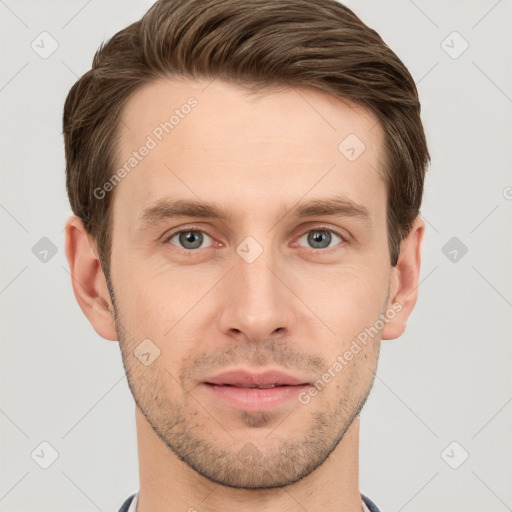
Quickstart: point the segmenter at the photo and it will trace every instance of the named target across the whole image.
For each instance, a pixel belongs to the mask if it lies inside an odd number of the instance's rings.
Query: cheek
[[[160,348],[162,344],[163,334],[173,326],[173,318],[169,316],[170,304],[169,297],[165,298],[165,287],[156,285],[150,281],[143,274],[135,276],[133,272],[121,273],[119,268],[113,283],[116,302],[116,310],[123,327],[126,331],[124,341],[135,347],[145,339],[149,339]]]
[[[336,335],[337,339],[346,340],[356,335],[361,330],[374,324],[382,310],[388,290],[388,277],[384,269],[377,268],[373,266],[360,264],[361,265],[345,265],[334,268],[319,268],[312,272],[304,273],[295,279],[297,294],[327,325]]]
[[[208,300],[208,292],[219,278],[214,276],[210,278],[201,273],[200,279],[191,279],[191,272],[177,271],[166,266],[165,269],[153,269],[138,273],[126,270],[126,278],[119,274],[121,284],[116,291],[116,301],[119,293],[118,304],[123,323],[129,332],[128,336],[134,347],[147,338],[157,345],[159,352],[158,362],[163,376],[171,380],[171,387],[182,365],[182,361],[192,353],[196,353],[203,348],[207,340],[215,338],[207,332],[212,322],[212,317],[215,313],[215,305]]]

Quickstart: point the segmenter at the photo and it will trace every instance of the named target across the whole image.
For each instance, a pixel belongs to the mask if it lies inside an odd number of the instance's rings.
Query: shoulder
[[[129,512],[130,508],[130,506],[132,503],[137,494],[138,493],[134,493],[127,498],[121,507],[118,512]]]
[[[380,512],[380,510],[374,502],[369,498],[361,493],[361,496],[364,503],[367,507],[369,511],[370,512]]]

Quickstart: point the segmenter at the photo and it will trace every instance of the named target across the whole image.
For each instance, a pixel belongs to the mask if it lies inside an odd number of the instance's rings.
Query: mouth
[[[207,382],[205,383],[213,386],[218,385],[224,386],[235,387],[245,389],[268,389],[272,388],[279,387],[287,386],[287,384],[276,384],[264,385],[242,386],[226,383],[220,384],[216,384]]]
[[[241,409],[256,411],[270,410],[291,400],[311,384],[305,380],[279,371],[267,371],[263,373],[255,373],[242,370],[233,370],[209,378],[202,383],[204,388],[225,405]]]
[[[309,384],[306,379],[294,376],[278,370],[268,370],[264,372],[257,373],[241,369],[237,370],[235,369],[218,374],[206,379],[205,382],[209,384],[238,387],[243,388],[259,388],[264,389],[282,386],[305,385]]]

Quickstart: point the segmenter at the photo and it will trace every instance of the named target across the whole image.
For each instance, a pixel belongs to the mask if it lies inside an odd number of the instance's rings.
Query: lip
[[[262,373],[254,373],[243,370],[232,370],[207,378],[202,384],[203,388],[217,399],[230,406],[240,409],[252,411],[264,411],[269,410],[297,398],[298,394],[308,388],[310,384],[304,380],[276,370],[266,371]],[[256,386],[264,386],[263,388]]]
[[[277,370],[270,370],[260,373],[255,373],[244,370],[231,370],[205,379],[206,383],[218,385],[227,385],[245,388],[276,385],[277,386],[283,386],[306,385],[310,383],[305,380],[298,378]]]

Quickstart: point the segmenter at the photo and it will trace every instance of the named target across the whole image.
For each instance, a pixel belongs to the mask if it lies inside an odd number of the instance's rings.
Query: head
[[[66,249],[77,300],[97,332],[106,339],[118,340],[131,391],[148,424],[175,455],[204,477],[232,487],[260,488],[280,486],[302,479],[322,464],[341,441],[366,401],[376,370],[381,340],[400,337],[416,301],[424,223],[419,216],[428,154],[415,83],[404,65],[385,43],[350,10],[334,0],[209,0],[158,1],[140,20],[117,33],[95,53],[92,68],[74,84],[65,102],[64,117],[67,189],[74,216],[68,221]],[[234,368],[258,372],[268,369],[285,371],[305,385],[295,397],[274,407],[241,407],[219,397],[208,383],[219,373]]]

